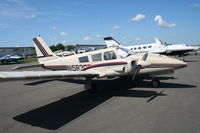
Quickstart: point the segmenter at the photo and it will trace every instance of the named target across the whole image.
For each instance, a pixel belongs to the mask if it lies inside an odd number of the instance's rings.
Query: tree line
[[[75,48],[75,46],[73,45],[69,45],[65,47],[62,43],[60,43],[56,45],[51,45],[50,48],[53,52],[60,50],[64,51],[65,50],[69,51]]]

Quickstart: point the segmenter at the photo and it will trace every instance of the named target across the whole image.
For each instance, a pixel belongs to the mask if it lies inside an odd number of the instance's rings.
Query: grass
[[[37,58],[27,58],[23,59],[20,63],[24,63],[37,62],[38,61]]]

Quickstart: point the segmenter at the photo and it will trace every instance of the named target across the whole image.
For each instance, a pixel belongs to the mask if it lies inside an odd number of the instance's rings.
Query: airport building
[[[20,55],[28,57],[32,56],[36,56],[36,52],[34,47],[0,47],[0,56],[11,55]]]
[[[34,47],[0,47],[0,56],[11,55],[19,55],[23,56],[28,57],[36,56],[36,52]],[[95,50],[102,49],[106,48],[107,46],[103,44],[95,44],[97,45],[91,44],[78,44],[74,45],[76,48],[77,49],[82,49],[87,50],[89,48],[94,48]]]

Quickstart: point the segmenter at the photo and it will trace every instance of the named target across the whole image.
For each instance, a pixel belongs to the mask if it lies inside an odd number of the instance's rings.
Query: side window
[[[137,48],[134,48],[135,51]]]
[[[115,51],[108,51],[110,52],[105,52],[104,55],[104,60],[112,60],[117,58],[115,53],[113,52]]]
[[[89,62],[88,57],[89,56],[82,56],[84,57],[79,57],[79,61],[80,63],[83,62]]]
[[[146,46],[142,47],[145,49],[146,49]]]
[[[138,49],[141,49],[141,47],[138,47]]]
[[[100,53],[92,55],[92,60],[95,61],[101,61],[102,59],[102,55],[103,54]]]
[[[148,46],[148,48],[151,48],[153,46]]]

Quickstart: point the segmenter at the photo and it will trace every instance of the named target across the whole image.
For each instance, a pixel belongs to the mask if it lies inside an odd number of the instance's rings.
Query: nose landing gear
[[[160,81],[157,79],[152,79],[151,84],[151,86],[155,88],[159,88],[160,86]]]

